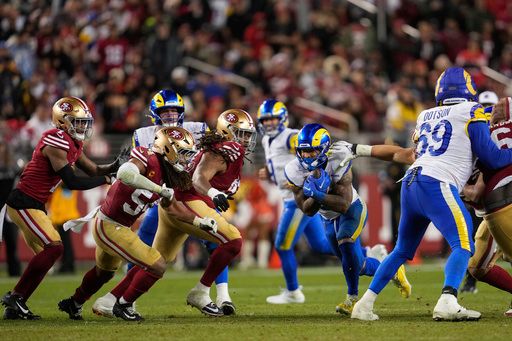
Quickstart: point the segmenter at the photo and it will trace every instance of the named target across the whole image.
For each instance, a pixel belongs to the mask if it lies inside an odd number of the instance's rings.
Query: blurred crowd
[[[0,100],[0,130],[16,130],[31,120],[37,128],[49,124],[50,105],[63,94],[84,98],[96,114],[96,132],[129,133],[141,125],[150,123],[145,117],[150,96],[160,88],[171,87],[187,98],[187,115],[189,120],[205,120],[211,124],[222,110],[229,107],[245,108],[253,114],[264,97],[273,96],[293,107],[293,98],[302,97],[354,115],[362,132],[387,132],[388,137],[399,143],[403,142],[403,133],[420,108],[433,105],[433,83],[441,71],[452,63],[468,68],[481,89],[499,90],[480,72],[483,65],[512,78],[512,2],[505,0],[469,0],[433,1],[391,0],[385,2],[387,31],[378,33],[378,17],[342,0],[165,0],[18,0],[0,4],[0,77],[2,89]],[[203,73],[183,65],[187,56],[218,67],[213,74]],[[227,80],[231,73],[247,78],[254,86],[241,88]],[[294,117],[292,109],[292,123],[299,124],[302,117]],[[27,132],[33,135],[33,124]]]

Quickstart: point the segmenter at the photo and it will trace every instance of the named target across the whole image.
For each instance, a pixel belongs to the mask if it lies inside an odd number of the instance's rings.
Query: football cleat
[[[113,307],[112,311],[113,315],[127,321],[143,321],[144,319],[135,309],[133,303],[129,303],[121,304],[118,299],[116,302]]]
[[[281,293],[277,295],[267,297],[265,302],[272,304],[277,304],[304,303],[305,301],[305,297],[302,291],[302,287],[301,285],[298,289],[291,291],[290,291],[286,289],[281,289]]]
[[[344,302],[341,303],[336,306],[336,312],[345,315],[351,315],[354,306],[358,299],[357,295],[347,295],[347,297]]]
[[[15,309],[8,307],[6,307],[4,312],[3,319],[6,320],[14,320],[21,319],[18,315]]]
[[[392,280],[395,285],[399,290],[400,293],[403,298],[408,298],[411,296],[412,292],[412,287],[410,283],[408,281],[406,276],[405,269],[404,265],[401,265],[398,270],[395,276]]]
[[[234,304],[230,301],[223,301],[217,300],[217,305],[222,311],[225,316],[234,315],[236,312],[236,308]]]
[[[437,303],[434,309],[433,314],[433,319],[436,321],[475,321],[480,319],[481,313],[476,311],[467,309],[459,305],[455,296],[450,294],[442,294]]]
[[[223,311],[214,303],[206,292],[196,289],[192,289],[187,296],[186,303],[191,306],[196,308],[204,314],[208,316],[218,317],[224,315]]]
[[[366,305],[364,301],[359,301],[354,304],[351,315],[352,320],[353,319],[357,319],[365,321],[372,321],[379,320],[379,316],[373,313],[373,308],[371,305],[367,304]]]
[[[461,293],[464,292],[475,294],[479,291],[478,290],[476,287],[476,279],[469,274],[467,274],[466,277],[463,287],[460,290]]]
[[[7,319],[13,319],[15,312],[17,319],[36,320],[41,319],[41,317],[32,313],[27,306],[22,296],[18,294],[12,294],[11,292],[7,292],[2,299],[2,305],[6,306],[6,311],[4,314],[4,320],[7,315]]]
[[[96,300],[92,306],[92,309],[93,313],[99,316],[109,317],[113,317],[114,316],[112,311],[113,307],[116,302],[117,298],[109,292],[105,295],[97,299]]]
[[[70,296],[70,298],[64,299],[59,302],[58,305],[59,310],[68,313],[70,319],[75,320],[83,320],[82,313],[82,305],[78,305]]]
[[[508,317],[512,317],[512,304],[511,302],[510,308],[511,309],[508,309],[505,313],[504,311],[504,315]]]

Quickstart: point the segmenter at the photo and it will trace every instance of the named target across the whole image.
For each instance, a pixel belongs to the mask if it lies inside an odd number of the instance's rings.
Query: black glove
[[[219,193],[221,194],[218,194],[214,197],[212,199],[216,208],[217,209],[222,212],[224,212],[228,210],[230,205],[229,204],[227,195],[223,193]]]
[[[123,147],[113,163],[111,165],[111,172],[115,174],[120,166],[121,165],[126,162],[130,159],[131,148],[130,146],[127,146]]]

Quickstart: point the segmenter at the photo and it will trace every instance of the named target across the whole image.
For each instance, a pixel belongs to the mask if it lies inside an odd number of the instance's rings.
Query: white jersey
[[[422,174],[429,176],[443,182],[455,185],[460,192],[472,174],[473,165],[475,160],[467,130],[467,126],[470,121],[487,121],[482,106],[475,102],[464,102],[456,105],[435,107],[421,112],[418,117],[415,133],[418,139],[416,150],[417,158],[411,168],[422,167]]]
[[[325,170],[331,178],[332,183],[336,183],[350,170],[351,164],[350,163],[343,167],[339,167],[340,163],[350,152],[347,148],[346,154],[344,151],[328,157],[328,161]],[[306,178],[313,173],[302,167],[298,159],[294,159],[285,166],[285,175],[289,183],[302,188]],[[319,212],[324,219],[331,220],[340,217],[341,213],[330,210],[320,209]],[[352,185],[352,200],[351,204],[355,202],[359,197],[358,193]]]
[[[136,130],[133,135],[133,146],[143,146],[141,147],[151,148],[154,142],[156,132],[163,127],[154,125],[140,128]],[[191,132],[196,142],[203,136],[208,129],[206,123],[202,122],[184,122],[183,128]]]
[[[292,147],[290,144],[290,138],[294,135],[298,134],[298,130],[294,129],[286,128],[272,139],[265,135],[262,139],[262,144],[264,149],[268,172],[272,181],[278,186],[282,199],[286,201],[290,200],[294,200],[293,194],[288,187],[288,181],[283,173],[286,165],[295,158],[295,154],[291,152]]]

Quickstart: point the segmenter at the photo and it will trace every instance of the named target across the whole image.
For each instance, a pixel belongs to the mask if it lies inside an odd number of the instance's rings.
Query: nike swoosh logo
[[[134,318],[135,320],[135,316],[131,316],[126,314],[127,313],[123,313],[123,315],[129,319],[133,320]]]
[[[20,305],[17,301],[16,303],[17,307],[25,314],[28,314],[29,310],[27,309],[25,309],[22,307]]]

